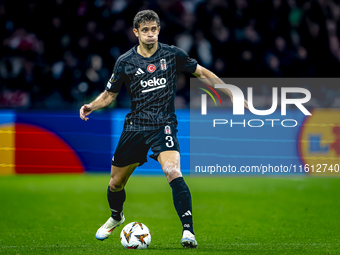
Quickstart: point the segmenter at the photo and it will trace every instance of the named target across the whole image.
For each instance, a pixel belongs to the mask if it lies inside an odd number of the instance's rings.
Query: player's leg
[[[158,155],[158,160],[165,174],[169,184],[172,188],[173,202],[178,215],[182,223],[183,229],[183,237],[181,243],[184,247],[195,248],[197,247],[197,243],[195,239],[193,227],[192,212],[192,203],[190,191],[183,178],[180,167],[180,153],[177,151],[163,151]]]
[[[109,237],[109,236],[113,230],[124,222],[125,218],[122,212],[123,208],[123,204],[125,200],[125,190],[124,188],[130,176],[138,165],[140,163],[136,163],[123,167],[119,167],[112,165],[111,170],[111,176],[107,192],[107,196],[109,204],[111,211],[111,216],[98,230],[95,237],[99,240],[104,240]]]
[[[183,246],[193,248],[197,247],[197,243],[194,234],[192,216],[192,208],[191,195],[189,189],[182,176],[180,165],[180,153],[179,143],[176,135],[177,131],[176,127],[173,125],[168,125],[154,133],[153,138],[153,144],[151,148],[154,153],[150,157],[156,160],[160,163],[170,185],[172,189],[173,200],[175,208],[183,226],[183,236],[181,243]]]
[[[146,156],[150,147],[145,145],[143,132],[127,131],[123,131],[120,138],[119,142],[118,142],[114,156],[112,160],[111,176],[107,192],[107,196],[111,212],[111,216],[105,224],[97,231],[96,238],[99,240],[103,240],[107,238],[116,227],[123,223],[125,219],[122,213],[123,204],[125,200],[125,192],[124,188],[130,176],[137,166],[143,165],[147,161]]]
[[[111,211],[111,217],[117,221],[121,220],[121,213],[123,209],[123,204],[125,200],[125,190],[124,188],[129,178],[139,163],[135,163],[124,167],[119,167],[112,165],[111,170],[111,174],[107,195],[108,201]]]

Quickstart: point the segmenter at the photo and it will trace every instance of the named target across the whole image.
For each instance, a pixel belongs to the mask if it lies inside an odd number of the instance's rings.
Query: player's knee
[[[111,179],[109,185],[110,189],[112,192],[116,192],[122,190],[124,187],[124,183],[117,181],[115,181]]]
[[[167,161],[163,166],[163,170],[167,178],[167,179],[171,181],[171,180],[182,176],[180,169],[180,167],[178,163],[177,162]]]

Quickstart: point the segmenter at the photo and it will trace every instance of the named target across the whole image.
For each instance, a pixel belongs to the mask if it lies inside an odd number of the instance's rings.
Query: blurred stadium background
[[[132,31],[132,20],[137,11],[149,8],[155,10],[161,18],[161,31],[159,40],[164,43],[177,45],[199,61],[199,63],[215,72],[219,77],[338,77],[340,62],[339,26],[340,16],[340,4],[338,0],[192,0],[163,0],[155,1],[115,0],[76,0],[72,1],[58,0],[46,1],[42,0],[18,1],[0,0],[0,85],[0,107],[8,108],[56,110],[77,110],[82,104],[94,98],[104,87],[111,74],[115,62],[118,57],[138,42]],[[340,90],[338,86],[321,88],[317,91],[315,107],[340,107]],[[182,75],[178,79],[176,103],[177,109],[188,107],[189,97],[189,77]],[[129,106],[128,96],[123,90],[115,107],[125,108]],[[272,91],[264,87],[254,91],[259,95],[265,96]]]

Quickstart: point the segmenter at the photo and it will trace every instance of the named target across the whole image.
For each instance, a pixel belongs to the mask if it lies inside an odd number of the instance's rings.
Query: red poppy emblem
[[[150,65],[149,64],[147,68],[148,72],[153,73],[154,72],[156,68],[155,65],[151,64]]]

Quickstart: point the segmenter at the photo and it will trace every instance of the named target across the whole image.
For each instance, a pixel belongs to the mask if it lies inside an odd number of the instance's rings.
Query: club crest
[[[167,135],[171,135],[171,130],[170,126],[165,126],[164,133]]]
[[[160,60],[161,70],[163,70],[163,71],[167,69],[167,67],[166,60],[164,59],[162,59]]]

